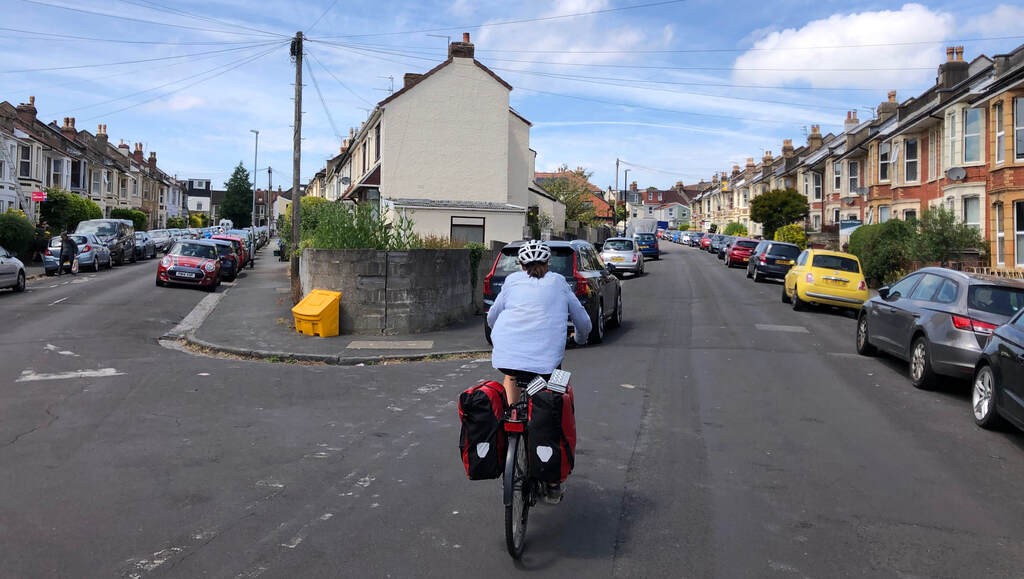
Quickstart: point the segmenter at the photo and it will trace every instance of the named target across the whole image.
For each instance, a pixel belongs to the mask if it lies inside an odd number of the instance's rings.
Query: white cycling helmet
[[[531,240],[522,245],[518,252],[518,259],[521,265],[526,265],[533,262],[541,262],[548,263],[551,253],[549,246],[545,242],[538,240]]]

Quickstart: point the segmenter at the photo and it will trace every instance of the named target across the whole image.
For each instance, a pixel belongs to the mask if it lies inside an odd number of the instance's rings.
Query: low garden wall
[[[400,251],[304,249],[300,258],[300,280],[304,296],[315,288],[341,292],[340,332],[351,334],[409,334],[435,330],[463,320],[473,313],[473,289],[471,279],[469,250],[460,249],[416,249]]]

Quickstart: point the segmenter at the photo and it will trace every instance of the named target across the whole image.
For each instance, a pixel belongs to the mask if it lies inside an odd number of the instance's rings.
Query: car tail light
[[[578,259],[578,255],[574,253],[573,258],[573,277],[575,281],[575,289],[574,291],[575,295],[579,297],[588,295],[589,291],[587,280],[579,271],[577,265]]]
[[[808,272],[805,277],[805,281],[810,284],[814,284],[814,277],[812,273]]]
[[[636,254],[633,254],[632,256],[632,260],[634,263],[637,262],[637,258],[638,259]]]
[[[88,252],[92,250],[92,248],[90,244],[86,244],[85,246],[81,248],[79,253],[86,252]]]
[[[861,280],[858,285],[858,289],[859,291],[863,291],[867,289],[866,282],[863,280]]]
[[[952,321],[955,328],[962,330],[972,331],[978,334],[989,335],[997,328],[997,325],[989,323],[963,316],[956,315],[952,315]]]
[[[485,277],[483,283],[483,294],[492,294],[491,286],[491,282],[495,272],[496,266],[501,257],[500,253],[496,258],[494,263],[489,273]]]

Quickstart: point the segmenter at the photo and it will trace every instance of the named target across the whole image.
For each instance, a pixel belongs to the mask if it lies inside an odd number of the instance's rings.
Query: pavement
[[[486,357],[361,367],[294,364],[204,356],[159,338],[181,324],[208,295],[195,289],[154,287],[155,263],[148,261],[66,279],[34,280],[25,293],[0,292],[0,565],[4,577],[234,578],[323,577],[507,577],[526,573],[538,577],[1018,577],[1024,565],[1024,505],[1019,496],[1024,473],[1024,433],[983,431],[972,424],[968,384],[951,381],[928,393],[911,387],[905,362],[854,353],[855,320],[831,310],[794,311],[780,303],[779,283],[756,284],[701,251],[668,245],[662,260],[648,263],[645,277],[623,279],[624,323],[601,344],[567,351],[563,366],[573,373],[578,434],[575,468],[562,504],[531,509],[523,559],[515,563],[506,555],[499,482],[466,480],[458,455],[458,393],[482,379],[499,377]]]
[[[408,335],[390,336],[342,335],[325,338],[298,333],[294,328],[290,297],[289,263],[278,261],[268,248],[276,246],[273,241],[261,251],[253,269],[245,269],[235,282],[222,284],[223,289],[205,299],[199,307],[209,309],[196,323],[172,330],[168,335],[209,351],[276,361],[308,361],[344,365],[370,364],[390,360],[414,360],[456,355],[489,354],[490,348],[483,335],[484,316],[474,316],[461,323],[439,331]]]

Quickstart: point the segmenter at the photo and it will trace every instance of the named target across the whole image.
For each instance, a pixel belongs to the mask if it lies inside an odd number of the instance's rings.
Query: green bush
[[[690,229],[690,225],[686,223],[681,223],[677,225],[677,230],[682,231],[686,231]]]
[[[142,211],[131,209],[117,208],[119,209],[112,209],[109,216],[113,219],[120,219],[129,220],[133,222],[134,229],[137,231],[145,231],[148,227],[149,215]]]
[[[933,209],[925,210],[920,219],[920,234],[916,239],[916,256],[923,261],[935,261],[946,263],[953,257],[967,250],[982,250],[985,245],[979,230],[957,219],[954,213],[942,206]]]
[[[13,254],[18,255],[23,254],[30,249],[35,236],[35,229],[31,223],[20,211],[9,210],[5,213],[0,215],[0,245]]]
[[[773,239],[777,241],[792,243],[800,247],[800,249],[805,249],[807,245],[807,237],[803,227],[798,224],[791,224],[780,227],[775,231]]]
[[[46,188],[47,200],[41,203],[40,214],[41,219],[47,222],[51,231],[55,234],[74,231],[80,221],[91,219],[98,219],[103,217],[103,212],[97,204],[90,200],[58,188]]]
[[[909,270],[916,253],[917,228],[915,223],[894,219],[881,224],[860,226],[851,235],[848,250],[860,259],[865,277],[876,287],[892,279],[895,274]]]
[[[167,219],[166,228],[187,228],[188,226],[187,220],[183,217],[173,217]]]
[[[730,222],[725,226],[724,233],[725,235],[738,236],[744,236],[748,235],[748,231],[746,227],[740,223],[736,222]]]
[[[401,250],[416,247],[417,238],[412,231],[412,221],[402,214],[389,222],[387,215],[372,204],[368,203],[359,204],[352,208],[342,204],[323,201],[323,203],[314,203],[307,213],[305,205],[299,208],[303,210],[301,225],[302,237],[299,248],[309,247],[321,249],[358,249]]]

